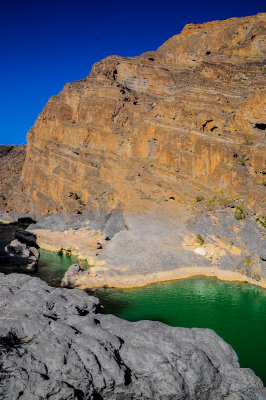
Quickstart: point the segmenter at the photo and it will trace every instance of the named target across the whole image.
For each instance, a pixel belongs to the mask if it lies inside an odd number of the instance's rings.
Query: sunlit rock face
[[[220,190],[228,197],[245,199],[247,204],[256,211],[261,210],[265,193],[265,100],[265,68],[263,64],[265,13],[253,16],[212,22],[199,25],[188,24],[182,32],[165,42],[157,51],[145,53],[139,57],[127,58],[111,56],[94,65],[89,76],[79,81],[66,84],[62,92],[49,100],[27,137],[28,145],[22,176],[22,181],[28,202],[21,204],[25,211],[36,210],[41,213],[66,210],[81,212],[88,207],[99,207],[105,209],[123,208],[129,212],[151,210],[171,197],[187,201],[200,193],[209,199]]]

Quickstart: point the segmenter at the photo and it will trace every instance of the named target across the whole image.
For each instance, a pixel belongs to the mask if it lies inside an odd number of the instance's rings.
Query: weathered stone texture
[[[111,315],[105,315],[98,299],[78,290],[61,289],[50,287],[39,279],[17,274],[6,276],[0,273],[0,352],[1,356],[0,369],[0,400],[35,400],[39,399],[62,400],[112,400],[204,400],[261,400],[265,399],[265,390],[261,381],[250,369],[240,368],[237,357],[231,346],[226,343],[212,330],[200,329],[173,328],[158,322],[142,321],[131,323]]]
[[[221,190],[229,197],[245,199],[250,208],[261,211],[265,195],[265,68],[263,62],[265,47],[265,13],[253,16],[212,22],[199,25],[190,24],[185,27],[182,33],[171,38],[156,51],[145,53],[139,57],[127,58],[111,56],[94,65],[89,76],[79,81],[67,84],[61,93],[51,98],[28,135],[28,148],[22,178],[28,200],[27,211],[37,210],[41,213],[68,209],[78,212],[92,206],[110,209],[122,207],[129,211],[151,210],[172,195],[177,199],[187,200],[199,193],[209,197]]]

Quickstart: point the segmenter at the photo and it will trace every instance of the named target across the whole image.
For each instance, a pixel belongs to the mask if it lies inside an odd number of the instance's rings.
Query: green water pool
[[[122,290],[108,289],[97,290],[94,294],[99,297],[107,312],[130,321],[145,319],[161,321],[172,326],[210,328],[215,330],[226,342],[230,343],[238,355],[241,367],[249,367],[266,383],[266,290],[249,284],[222,282],[214,278],[197,277],[168,283],[159,283],[143,288]],[[78,260],[74,257],[42,250],[37,275],[51,285],[58,287],[67,267]]]
[[[80,264],[80,260],[76,257],[72,256],[71,254],[59,253],[48,251],[43,249],[39,249],[40,253],[40,259],[38,265],[38,269],[34,276],[37,276],[48,283],[49,285],[57,287],[60,286],[61,281],[66,271],[70,265],[76,263]],[[84,269],[87,269],[88,265],[85,261],[81,261]]]
[[[266,290],[247,284],[222,282],[214,278],[199,277],[168,283],[161,283],[152,285],[145,288],[125,290],[97,290],[95,294],[99,298],[107,311],[127,320],[134,321],[145,319],[161,321],[172,326],[210,328],[216,331],[226,342],[230,343],[238,355],[241,367],[249,367],[266,383]]]

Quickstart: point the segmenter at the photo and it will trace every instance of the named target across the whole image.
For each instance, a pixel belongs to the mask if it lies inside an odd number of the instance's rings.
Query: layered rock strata
[[[62,211],[68,209],[80,214],[87,208],[97,207],[107,211],[122,208],[128,212],[139,212],[155,209],[160,204],[172,198],[186,202],[198,195],[209,199],[220,191],[228,198],[245,200],[247,206],[263,215],[265,192],[265,64],[265,13],[253,16],[198,24],[187,25],[180,34],[172,37],[156,51],[131,58],[111,56],[94,65],[89,76],[79,81],[67,84],[61,93],[51,98],[28,134],[27,154],[22,176],[25,197],[19,206],[27,211],[45,213]]]
[[[75,400],[86,399],[148,400],[171,399],[215,400],[227,398],[229,400],[265,400],[266,393],[261,380],[249,369],[240,368],[236,353],[214,331],[206,329],[173,328],[158,322],[144,321],[133,323],[120,319],[112,315],[106,315],[97,298],[89,296],[82,291],[54,288],[50,287],[39,279],[17,274],[6,276],[0,273],[0,350],[1,354],[0,377],[1,381],[0,398],[7,400],[27,400],[48,399],[52,400],[71,399]]]

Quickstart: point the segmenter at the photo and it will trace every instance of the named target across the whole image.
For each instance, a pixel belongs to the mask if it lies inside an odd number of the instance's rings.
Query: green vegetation
[[[246,155],[244,154],[240,156],[236,159],[236,162],[240,165],[241,165],[245,166],[246,164],[247,158],[246,160]]]
[[[128,232],[129,229],[127,225],[125,223],[123,226]]]
[[[232,206],[232,205],[235,201],[236,200],[230,197],[225,197],[223,194],[223,190],[219,190],[219,192],[220,196],[214,195],[212,199],[207,200],[206,203],[209,207],[214,208],[223,207],[227,207]]]
[[[195,198],[197,202],[199,202],[205,199],[204,198],[204,197],[200,195],[197,195]]]
[[[169,184],[167,184],[166,188],[163,190],[166,192],[171,188]]]
[[[232,198],[223,197],[219,197],[217,200],[218,204],[222,207],[227,207],[233,204],[231,203],[234,203],[234,199]]]
[[[213,198],[208,200],[207,203],[210,207],[213,207],[216,201],[217,197],[218,196],[214,195]]]
[[[79,199],[78,197],[77,202],[81,205],[84,203],[82,199],[80,198]]]
[[[244,263],[248,266],[253,262],[249,259],[246,259],[248,260]]]
[[[245,219],[246,215],[246,210],[244,208],[243,203],[243,201],[240,205],[235,207],[235,213],[234,215],[235,219],[240,220]]]
[[[199,234],[197,234],[196,237],[195,242],[201,245],[202,246],[205,242],[203,237]]]
[[[155,165],[151,163],[150,166],[151,167],[153,167]]]
[[[265,216],[261,218],[256,218],[256,222],[259,222],[261,226],[265,229],[266,229],[266,216]]]
[[[72,124],[76,124],[76,121],[74,120],[72,120]]]
[[[253,139],[252,136],[248,135],[247,134],[244,138],[244,144],[247,145],[253,145],[254,141],[251,139]]]

